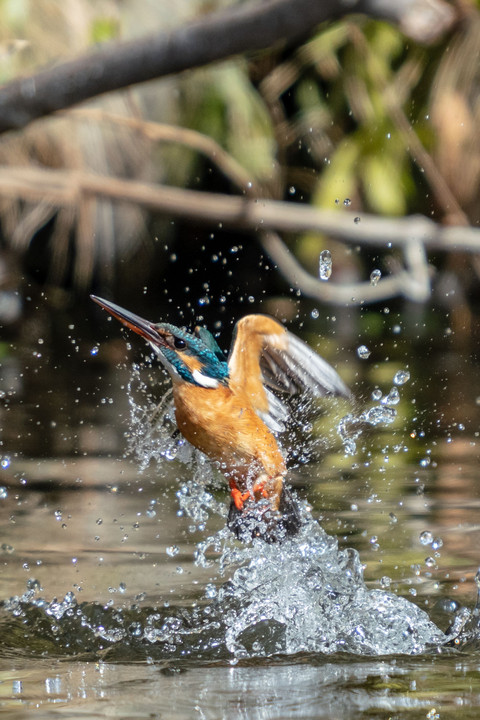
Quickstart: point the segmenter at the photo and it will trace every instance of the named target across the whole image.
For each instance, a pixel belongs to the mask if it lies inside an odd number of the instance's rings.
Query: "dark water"
[[[260,544],[242,549],[224,530],[227,499],[223,481],[205,464],[168,440],[168,427],[149,439],[141,409],[148,403],[138,384],[149,379],[150,368],[133,375],[130,359],[124,366],[124,340],[100,346],[82,340],[74,326],[60,350],[38,336],[13,350],[6,345],[2,366],[1,538],[0,713],[12,718],[43,717],[290,718],[477,718],[480,701],[480,667],[475,612],[480,543],[478,463],[478,382],[475,362],[465,351],[438,347],[426,364],[410,342],[376,349],[369,360],[360,360],[353,347],[339,368],[359,399],[355,409],[333,403],[293,440],[291,482],[303,504],[305,525],[302,537],[282,548]],[[344,426],[343,441],[337,429],[348,412],[354,415]],[[398,372],[409,370],[410,379],[394,384]],[[136,447],[138,456],[122,457],[126,446]],[[371,395],[377,387],[389,401]]]

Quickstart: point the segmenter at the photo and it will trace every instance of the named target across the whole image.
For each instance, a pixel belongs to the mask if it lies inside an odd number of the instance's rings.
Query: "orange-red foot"
[[[231,488],[231,495],[234,503],[237,510],[243,510],[244,504],[247,499],[250,498],[250,492],[243,493],[235,486]]]
[[[268,494],[266,490],[263,482],[256,483],[253,487],[251,491],[247,491],[243,493],[239,490],[234,481],[230,481],[231,495],[236,508],[240,511],[243,510],[245,502],[249,499],[255,500],[255,495],[260,494],[264,498],[268,498]]]

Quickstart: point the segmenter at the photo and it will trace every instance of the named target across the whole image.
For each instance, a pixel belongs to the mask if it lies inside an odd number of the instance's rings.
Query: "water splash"
[[[175,418],[172,391],[163,387],[163,394],[158,398],[152,395],[151,385],[142,379],[140,366],[135,364],[127,386],[127,393],[130,410],[130,420],[129,431],[127,435],[127,454],[133,455],[137,459],[141,473],[152,461],[156,462],[171,461],[177,459],[185,463],[190,463],[196,454],[194,449],[178,432]]]
[[[357,440],[361,436],[363,431],[368,425],[373,426],[387,426],[394,422],[397,416],[396,409],[384,403],[380,405],[375,405],[359,414],[349,413],[340,420],[337,426],[337,432],[341,439],[344,449],[345,455],[355,455],[357,448]]]
[[[410,372],[407,370],[399,370],[395,375],[393,379],[394,384],[397,385],[402,385],[406,383],[410,380]]]
[[[339,549],[337,540],[324,532],[302,507],[304,525],[299,534],[280,545],[269,545],[260,540],[241,547],[225,527],[196,547],[196,565],[211,569],[212,578],[203,588],[203,598],[198,598],[191,608],[159,601],[156,607],[98,605],[94,603],[79,604],[72,591],[62,599],[49,601],[38,597],[39,587],[33,581],[25,593],[6,602],[0,620],[3,648],[18,642],[18,622],[22,629],[22,643],[29,651],[62,655],[81,653],[112,659],[127,659],[134,655],[163,661],[187,659],[221,659],[234,663],[241,659],[263,658],[281,654],[346,652],[359,655],[417,654],[479,641],[479,603],[474,611],[459,608],[447,634],[441,631],[418,606],[383,589],[368,590],[363,579],[363,570],[358,553],[351,549]]]
[[[370,655],[397,653],[418,654],[430,646],[445,643],[445,636],[429,619],[425,612],[401,597],[379,590],[368,590],[363,580],[363,570],[358,553],[353,549],[340,550],[336,539],[326,534],[317,523],[304,515],[304,525],[300,534],[279,546],[257,543],[242,550],[234,549],[233,562],[243,560],[243,564],[235,570],[229,583],[222,586],[217,594],[217,610],[221,608],[225,622],[225,644],[228,651],[237,658],[302,652],[331,653],[342,651]],[[227,545],[219,562],[224,572],[232,563]],[[197,556],[197,563],[203,563],[208,542]]]

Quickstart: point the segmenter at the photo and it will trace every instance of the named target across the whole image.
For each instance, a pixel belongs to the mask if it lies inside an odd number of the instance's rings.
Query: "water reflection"
[[[331,661],[313,662],[299,656],[294,664],[278,661],[267,666],[256,665],[231,667],[209,666],[176,668],[151,665],[119,665],[76,662],[59,665],[43,660],[30,667],[23,680],[0,671],[5,696],[10,695],[8,716],[18,720],[35,708],[35,717],[67,716],[104,717],[107,705],[109,717],[125,718],[140,717],[171,717],[179,720],[229,718],[234,720],[272,720],[279,717],[306,718],[338,718],[342,719],[404,717],[412,718],[471,717],[480,704],[477,662],[465,659],[453,664],[443,658],[426,658],[406,661],[402,659],[355,661],[340,656]]]

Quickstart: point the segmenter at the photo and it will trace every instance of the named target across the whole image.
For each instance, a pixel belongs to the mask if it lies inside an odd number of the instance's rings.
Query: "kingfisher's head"
[[[173,378],[180,379],[202,387],[215,388],[221,383],[225,383],[228,377],[228,366],[221,351],[214,338],[206,329],[197,327],[194,334],[168,323],[152,323],[128,311],[113,303],[92,295],[93,300],[123,324],[146,339],[164,365],[169,371]]]

